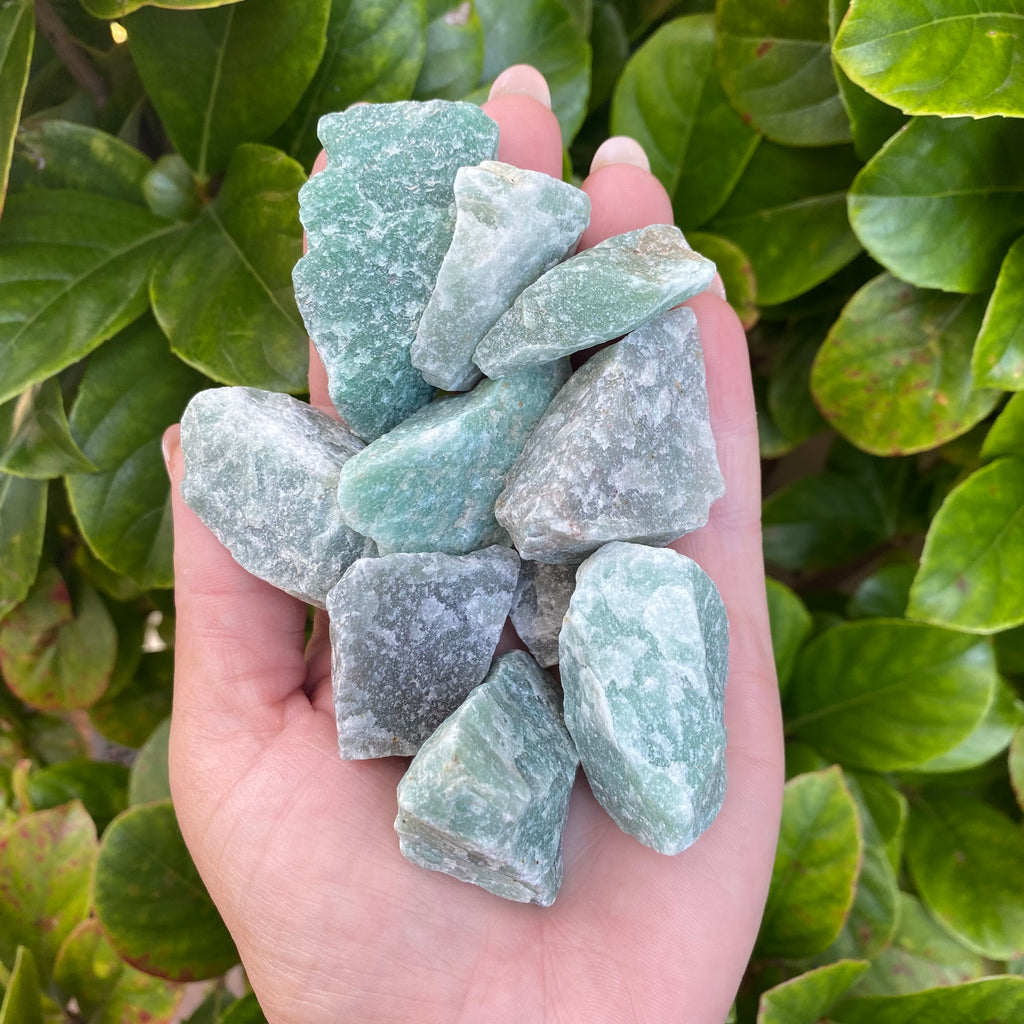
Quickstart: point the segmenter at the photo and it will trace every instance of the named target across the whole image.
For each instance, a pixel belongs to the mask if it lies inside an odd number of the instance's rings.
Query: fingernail
[[[727,301],[727,296],[725,286],[720,274],[716,273],[711,283],[708,287],[708,290]]]
[[[526,64],[520,64],[509,67],[496,78],[490,89],[489,100],[504,95],[524,95],[533,98],[551,110],[550,90],[545,78],[536,68]]]
[[[170,464],[173,453],[179,443],[173,426],[167,429],[162,436],[161,445],[162,453],[165,466],[170,475]]]
[[[594,172],[601,167],[611,164],[629,164],[650,172],[650,165],[643,147],[631,137],[622,135],[609,138],[599,146],[592,160],[590,170]]]

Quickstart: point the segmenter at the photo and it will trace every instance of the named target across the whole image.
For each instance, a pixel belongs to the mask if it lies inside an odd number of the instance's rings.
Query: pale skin
[[[704,346],[712,420],[726,487],[706,527],[672,545],[697,560],[718,584],[728,609],[732,641],[726,703],[728,790],[721,813],[699,842],[675,857],[659,855],[620,831],[595,801],[582,778],[577,780],[564,839],[564,883],[552,908],[517,904],[403,860],[394,831],[395,789],[406,759],[344,762],[338,758],[325,623],[320,621],[307,650],[304,605],[243,571],[179,498],[183,466],[177,426],[164,439],[173,495],[177,616],[176,670],[170,753],[171,785],[180,827],[200,872],[236,943],[249,979],[272,1024],[722,1024],[734,997],[756,937],[769,881],[778,829],[783,779],[781,724],[766,605],[761,545],[759,457],[745,334],[730,306],[711,289],[693,300]],[[635,144],[615,142],[602,148],[584,185],[594,212],[582,245],[651,223],[672,223],[671,203]],[[502,75],[484,108],[501,126],[500,160],[561,176],[561,138],[539,73],[521,66]],[[323,369],[314,357],[309,380],[313,403],[327,407]]]

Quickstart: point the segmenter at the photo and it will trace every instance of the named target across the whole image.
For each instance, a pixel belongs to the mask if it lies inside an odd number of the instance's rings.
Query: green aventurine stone
[[[414,754],[422,743],[486,675],[511,602],[519,567],[518,555],[509,548],[494,546],[462,556],[437,553],[393,554],[356,561],[327,596],[332,648],[332,679],[341,757],[351,759]]]
[[[534,561],[523,561],[510,615],[513,626],[527,648],[541,666],[550,667],[558,663],[558,638],[575,584],[577,564],[550,564]]]
[[[695,314],[685,306],[669,312],[594,355],[570,379],[549,406],[511,472],[495,507],[496,520],[508,531],[523,559],[557,563],[578,561],[611,539],[662,545],[705,524],[711,504],[724,492],[710,425],[704,367]]]
[[[382,553],[401,551],[443,551],[457,555],[509,539],[494,517],[494,505],[510,469],[547,406],[569,376],[568,361],[561,360],[496,381],[483,381],[471,392],[434,401],[373,442],[347,463],[339,479],[338,498],[342,514],[352,528],[373,538]]]
[[[674,854],[692,844],[716,817],[726,789],[724,695],[728,664],[728,625],[724,605],[712,580],[691,560],[673,550],[611,542],[582,564],[560,638],[560,673],[564,690],[565,720],[596,798],[621,828],[661,853]]]
[[[480,375],[471,357],[480,341],[521,291],[574,250],[589,221],[590,200],[580,189],[542,173],[487,160],[478,166],[460,168],[454,182],[456,217],[454,235],[411,348],[411,359],[428,383],[447,390],[466,390]]]
[[[715,264],[689,248],[681,231],[672,225],[655,225],[612,237],[562,262],[524,290],[479,344],[473,359],[488,377],[500,377],[520,368],[547,361],[620,337],[705,289],[714,278]]]
[[[354,560],[373,553],[373,542],[351,530],[342,519],[336,496],[338,477],[344,464],[364,443],[330,416],[285,394],[244,387],[229,387],[201,391],[192,398],[181,420],[181,440],[185,469],[181,490],[183,499],[247,571],[289,593],[323,609],[328,592]]]
[[[578,756],[562,720],[557,684],[523,651],[515,651],[499,657],[485,680],[423,745],[398,787],[398,814],[395,824],[403,854],[415,864],[476,884],[503,898],[547,906],[553,902],[562,879],[562,837]]]
[[[331,399],[343,419],[359,436],[369,439],[383,434],[427,402],[434,392],[410,362],[409,349],[451,239],[455,222],[453,184],[458,168],[495,156],[499,131],[495,122],[473,104],[434,101],[359,105],[321,119],[317,130],[328,154],[327,168],[300,189],[300,215],[307,232],[309,251],[294,267],[295,297],[311,337],[326,368]]]

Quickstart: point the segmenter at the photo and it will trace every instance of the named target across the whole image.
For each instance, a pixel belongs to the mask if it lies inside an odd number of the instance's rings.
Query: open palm
[[[516,904],[404,861],[392,826],[404,759],[346,762],[338,759],[325,622],[305,649],[305,606],[243,571],[179,498],[183,464],[175,427],[166,436],[174,502],[177,615],[176,679],[171,744],[171,782],[177,814],[191,853],[234,938],[254,989],[271,1024],[369,1024],[379,1022],[522,1024],[720,1024],[736,991],[757,931],[771,870],[782,789],[781,728],[766,608],[761,554],[759,460],[745,334],[724,300],[707,292],[690,303],[698,315],[705,352],[712,420],[727,490],[705,528],[674,545],[698,561],[718,584],[728,609],[731,631],[730,674],[727,688],[728,790],[720,817],[696,844],[676,857],[660,856],[617,829],[578,780],[564,837],[565,881],[552,908]],[[561,139],[538,73],[521,67],[503,76],[485,109],[501,126],[501,160],[558,175],[561,168]],[[583,245],[650,223],[672,222],[666,193],[644,167],[614,159],[633,153],[627,144],[606,148],[585,184],[594,211]],[[322,369],[315,360],[310,374],[313,402],[327,407]]]

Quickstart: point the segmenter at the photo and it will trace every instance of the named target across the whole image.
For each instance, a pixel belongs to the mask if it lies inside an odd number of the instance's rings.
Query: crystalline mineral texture
[[[693,843],[717,816],[726,789],[724,695],[728,664],[728,622],[717,588],[696,563],[673,550],[611,542],[582,564],[560,639],[560,670],[565,698],[565,718],[595,796],[620,827],[660,853],[675,854]]]
[[[672,225],[654,225],[612,237],[558,265],[525,289],[478,345],[473,360],[489,377],[500,377],[523,367],[553,359],[620,337],[705,289],[714,277],[715,264],[689,248],[681,231]]]
[[[545,174],[487,160],[476,167],[461,167],[455,178],[456,223],[451,246],[443,262],[411,350],[411,359],[428,383],[447,390],[466,390],[480,375],[471,357],[480,341],[523,289],[573,251],[589,221],[590,199],[580,189]]]
[[[513,626],[527,648],[541,666],[550,667],[558,663],[558,638],[575,584],[577,564],[550,564],[534,561],[523,561],[510,615]]]
[[[296,302],[327,372],[330,397],[343,419],[360,436],[369,440],[383,434],[431,399],[433,389],[410,363],[409,349],[451,239],[455,222],[453,185],[458,167],[494,157],[497,150],[498,125],[473,104],[434,101],[358,105],[320,119],[318,132],[328,154],[327,168],[300,189],[300,214],[308,236],[309,252],[297,263],[293,274]]]
[[[495,508],[496,519],[508,531],[523,558],[558,563],[578,561],[611,539],[662,545],[705,524],[711,504],[724,492],[710,425],[704,368],[695,315],[686,307],[671,311],[597,353],[573,375],[551,403],[514,466]]]
[[[471,392],[434,401],[373,442],[347,463],[339,479],[338,496],[343,516],[353,528],[375,539],[381,552],[438,550],[458,555],[509,539],[494,517],[494,505],[510,469],[547,406],[569,376],[568,361],[560,360],[495,381],[484,380]]]
[[[341,757],[351,759],[414,754],[422,743],[486,675],[511,601],[520,562],[515,552],[507,547],[494,546],[461,556],[438,553],[399,553],[355,562],[327,596],[332,648],[332,679]]]
[[[363,447],[363,442],[330,416],[285,394],[243,387],[203,390],[193,397],[181,420],[181,441],[186,472],[180,490],[185,501],[247,571],[289,593],[323,609],[328,593],[352,562],[374,551],[372,542],[350,529],[342,518],[336,497],[338,477],[345,462]]]
[[[398,787],[398,814],[395,825],[403,854],[415,863],[481,886],[504,898],[547,906],[553,902],[562,879],[562,837],[578,756],[561,718],[561,702],[555,682],[523,651],[500,656],[486,679],[423,745]]]

